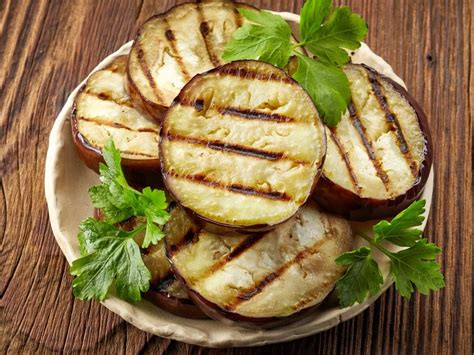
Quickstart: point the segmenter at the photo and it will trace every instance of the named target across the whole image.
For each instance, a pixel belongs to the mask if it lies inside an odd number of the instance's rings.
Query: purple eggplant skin
[[[390,78],[383,76],[370,67],[363,65],[366,69],[371,71],[381,79],[389,83],[398,92],[403,96],[414,109],[417,115],[419,125],[424,135],[424,160],[421,164],[419,170],[418,175],[413,185],[404,194],[400,195],[393,199],[383,199],[363,198],[348,190],[336,184],[326,177],[323,172],[320,178],[312,196],[317,203],[326,210],[343,216],[351,220],[358,221],[364,221],[394,216],[407,207],[414,201],[420,197],[426,184],[428,178],[432,167],[433,153],[433,146],[427,118],[423,110],[416,100],[401,86]]]
[[[204,319],[208,318],[206,314],[190,299],[182,298],[175,297],[164,291],[160,290],[155,290],[151,289],[144,294],[143,295],[144,298],[160,308],[165,310],[173,314],[184,318],[199,319]]]

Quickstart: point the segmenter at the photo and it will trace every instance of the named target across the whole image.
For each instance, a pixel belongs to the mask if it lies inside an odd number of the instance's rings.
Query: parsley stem
[[[144,223],[142,223],[128,233],[130,233],[130,238],[132,238],[136,235],[142,231],[146,228],[146,224]]]
[[[357,233],[371,245],[369,246],[374,246],[386,255],[390,257],[392,254],[390,251],[378,243],[376,243],[372,240],[374,239],[370,237],[366,234],[360,231]]]

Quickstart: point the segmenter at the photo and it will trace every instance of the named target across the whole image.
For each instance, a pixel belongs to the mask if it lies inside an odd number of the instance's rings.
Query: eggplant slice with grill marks
[[[130,98],[126,91],[125,81],[127,57],[123,56],[116,58],[107,68],[93,73],[76,97],[71,118],[73,139],[77,150],[81,158],[88,167],[98,173],[99,163],[103,161],[101,150],[109,139],[113,138],[116,147],[120,150],[124,172],[129,180],[141,184],[160,185],[160,166],[158,150],[159,132],[159,126],[142,116],[133,106]]]
[[[224,63],[221,57],[225,46],[230,40],[234,31],[241,26],[244,18],[238,11],[238,7],[249,7],[248,5],[224,1],[208,1],[210,2],[187,3],[173,7],[169,11],[151,18],[140,28],[131,50],[128,65],[128,81],[129,91],[134,101],[141,110],[156,120],[160,121],[163,114],[184,85],[195,75],[211,69]]]
[[[197,305],[212,318],[229,322],[236,321],[239,325],[267,327],[275,326],[296,320],[322,302],[346,269],[335,264],[335,258],[352,248],[352,233],[350,225],[347,221],[339,217],[321,212],[313,201],[306,205],[291,219],[269,232],[250,235],[235,233],[223,236],[202,230],[192,238],[167,238],[167,252],[176,275],[187,285],[190,295]]]
[[[268,230],[292,217],[308,198],[319,176],[326,149],[325,130],[314,105],[307,93],[283,71],[269,64],[255,61],[237,61],[196,76],[185,86],[166,114],[161,131],[160,150],[163,176],[166,187],[174,199],[207,225],[250,231]]]
[[[400,212],[421,194],[429,174],[432,162],[432,145],[426,118],[421,108],[409,94],[402,87],[367,66],[350,64],[344,68],[350,83],[352,94],[352,101],[346,114],[335,128],[326,130],[327,138],[327,153],[322,175],[314,192],[315,199],[327,210],[341,214],[355,220],[365,220],[390,216]]]

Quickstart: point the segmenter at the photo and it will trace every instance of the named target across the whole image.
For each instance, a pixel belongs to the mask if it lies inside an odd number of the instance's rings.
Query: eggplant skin
[[[142,296],[147,300],[159,307],[173,314],[184,318],[199,319],[205,319],[209,317],[198,307],[196,305],[189,296],[187,291],[180,280],[176,279],[175,275],[170,274],[167,280],[156,286],[153,286]],[[174,292],[168,285],[178,284],[178,292]]]
[[[349,223],[342,218],[322,212],[313,201],[300,210],[295,217],[270,232],[245,235],[234,232],[226,235],[218,235],[202,230],[194,235],[180,240],[167,240],[166,247],[174,274],[186,285],[190,297],[209,317],[226,323],[251,328],[269,328],[291,323],[311,313],[326,297],[332,290],[336,282],[346,269],[336,265],[334,261],[336,257],[352,248],[352,232]]]
[[[269,230],[290,219],[309,198],[320,175],[326,149],[325,129],[313,103],[305,91],[283,71],[269,64],[256,61],[235,61],[196,76],[184,87],[167,112],[160,133],[160,155],[164,183],[171,196],[183,206],[203,227],[231,231],[253,232]]]
[[[423,110],[416,100],[402,87],[391,79],[381,75],[373,69],[365,65],[351,65],[362,67],[380,82],[383,81],[384,85],[388,85],[405,100],[413,108],[422,137],[423,145],[423,159],[417,164],[417,172],[410,187],[403,192],[389,198],[383,198],[365,197],[336,183],[330,178],[326,176],[324,168],[313,195],[313,199],[322,207],[328,211],[339,214],[351,220],[358,221],[364,221],[383,218],[392,216],[398,213],[407,207],[422,194],[425,185],[431,171],[433,155],[432,141],[427,119]],[[326,161],[328,161],[329,151],[326,157]],[[401,117],[397,118],[401,120],[405,118]]]
[[[101,79],[101,74],[110,72],[116,77],[123,74],[125,81],[126,57],[122,56],[117,58],[107,67],[91,75],[86,83],[77,94],[73,106],[71,114],[71,131],[74,144],[80,158],[88,168],[99,174],[99,164],[104,162],[101,152],[101,143],[91,144],[80,130],[79,120],[84,119],[79,116],[80,107],[87,108],[86,98],[97,101],[94,105],[98,105],[102,103],[111,105],[114,102],[112,97],[115,95],[121,95],[121,100],[129,98],[123,91],[124,87],[110,87],[111,83],[107,83],[107,79]],[[122,157],[122,166],[126,177],[129,182],[135,185],[159,187],[163,186],[160,170],[160,161],[158,156],[144,159],[138,155],[136,159],[129,156]],[[119,129],[123,128],[123,122],[115,122],[115,116],[109,116],[99,118],[111,121],[111,129]],[[99,122],[94,122],[99,129],[103,124]],[[153,126],[156,130],[160,130],[158,126],[151,124],[146,125]],[[127,115],[124,110],[123,116]],[[136,118],[136,111],[133,113]],[[146,121],[143,117],[141,121]],[[90,107],[94,104],[89,103]],[[92,117],[93,120],[98,117]]]

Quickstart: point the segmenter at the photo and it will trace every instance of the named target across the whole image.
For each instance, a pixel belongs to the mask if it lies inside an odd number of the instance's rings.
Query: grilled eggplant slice
[[[340,123],[333,129],[327,129],[327,153],[322,176],[314,193],[316,200],[327,210],[338,213],[355,220],[365,220],[390,216],[401,211],[420,195],[424,187],[432,165],[432,145],[425,115],[414,99],[399,85],[366,66],[350,64],[344,68],[350,83],[352,94],[352,102],[347,113],[343,117]]]
[[[103,161],[101,150],[107,141],[112,137],[115,144],[121,153],[124,172],[129,180],[143,184],[159,185],[159,176],[160,166],[158,150],[159,132],[159,126],[147,119],[134,108],[126,91],[125,83],[127,56],[120,56],[110,66],[91,75],[84,87],[76,96],[72,116],[72,131],[74,143],[81,158],[88,167],[98,173],[99,162]]]
[[[269,229],[289,219],[306,201],[317,181],[324,158],[326,147],[325,130],[314,105],[307,93],[283,71],[269,64],[256,61],[237,61],[196,76],[185,86],[166,114],[161,131],[160,150],[164,182],[173,198],[189,210],[202,221],[227,228],[257,231]]]
[[[194,303],[190,298],[186,289],[183,285],[181,281],[176,278],[170,265],[166,252],[165,240],[162,240],[155,245],[151,245],[146,249],[142,249],[142,258],[147,268],[151,274],[150,289],[144,294],[144,298],[161,308],[171,313],[182,317],[189,318],[202,319],[208,317]],[[181,207],[175,207],[170,213],[170,219],[164,228],[167,237],[174,239],[185,238],[190,235],[197,233],[197,227],[187,215]],[[134,217],[126,221],[119,223],[118,227],[125,230],[133,230],[138,224],[143,222],[142,218]],[[94,209],[94,217],[98,219],[103,218],[101,211],[98,209]],[[144,232],[136,236],[136,242],[140,244],[143,242]]]
[[[151,18],[140,28],[131,50],[128,65],[128,79],[129,91],[134,101],[142,111],[158,121],[182,88],[193,76],[211,69],[224,63],[221,58],[225,45],[231,38],[234,31],[242,25],[243,19],[237,9],[247,5],[224,1],[210,1],[195,3],[187,3],[173,7],[169,11]]]
[[[224,236],[202,230],[192,238],[167,238],[167,251],[176,275],[182,279],[188,288],[191,297],[199,307],[211,317],[218,320],[233,321],[245,326],[260,326],[269,327],[294,321],[322,302],[346,270],[336,264],[334,258],[352,248],[352,233],[350,225],[347,221],[339,217],[321,212],[313,201],[301,209],[293,218],[269,232],[246,235],[236,233]]]
[[[234,31],[247,20],[238,12],[238,7],[254,8],[245,4],[227,1],[205,1],[196,3],[187,3],[176,6],[164,13],[150,18],[139,30],[130,53],[128,65],[128,88],[134,104],[142,112],[150,118],[160,122],[166,110],[185,84],[195,75],[209,70],[215,67],[225,64],[221,57],[225,46],[231,39]],[[287,69],[290,73],[296,69],[296,58],[292,57]],[[302,53],[305,49],[298,48]]]

